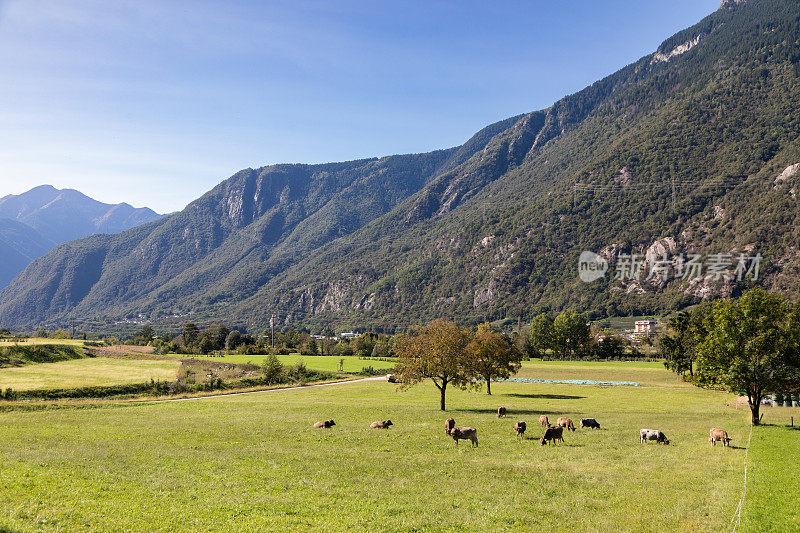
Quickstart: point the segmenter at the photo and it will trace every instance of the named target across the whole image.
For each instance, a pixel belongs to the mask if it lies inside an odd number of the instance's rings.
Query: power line
[[[740,182],[735,178],[726,176],[708,179],[675,178],[671,170],[670,181],[664,181],[629,183],[610,183],[606,184],[588,183],[576,183],[572,185],[573,199],[573,211],[577,205],[577,194],[580,192],[603,193],[630,192],[638,192],[666,186],[671,187],[671,197],[673,210],[676,210],[678,195],[681,189],[691,188],[696,191],[705,188],[729,188],[737,186]]]

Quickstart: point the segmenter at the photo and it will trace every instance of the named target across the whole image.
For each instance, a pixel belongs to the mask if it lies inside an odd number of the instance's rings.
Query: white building
[[[634,335],[648,335],[654,333],[657,325],[657,322],[654,320],[640,320],[635,322]]]

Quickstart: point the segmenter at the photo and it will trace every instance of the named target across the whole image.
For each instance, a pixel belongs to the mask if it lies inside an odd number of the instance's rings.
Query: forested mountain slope
[[[796,196],[800,167],[800,71],[800,3],[788,0],[725,2],[718,12],[665,41],[656,52],[548,108],[509,119],[485,129],[462,147],[430,153],[325,165],[283,165],[241,171],[177,214],[115,236],[98,236],[64,244],[33,264],[0,295],[0,323],[18,325],[77,317],[163,316],[188,313],[199,321],[215,319],[262,327],[274,311],[285,322],[393,328],[440,315],[471,321],[530,315],[540,310],[573,307],[596,315],[656,312],[735,292],[754,282],[798,294],[800,259]],[[661,252],[763,256],[758,280],[717,277],[612,280],[620,254],[648,254],[650,267]],[[584,249],[601,253],[611,264],[609,275],[590,284],[578,279],[578,257]]]
[[[0,256],[2,260],[0,264],[0,287],[4,287],[32,261],[43,255],[53,247],[55,243],[44,237],[31,227],[10,219],[0,217]]]
[[[19,195],[8,195],[0,198],[0,256],[2,260],[0,267],[0,288],[4,287],[33,260],[43,255],[59,243],[98,233],[115,233],[158,219],[160,215],[147,208],[135,208],[125,203],[112,205],[97,201],[75,190],[69,189],[59,190],[49,185],[41,185]]]

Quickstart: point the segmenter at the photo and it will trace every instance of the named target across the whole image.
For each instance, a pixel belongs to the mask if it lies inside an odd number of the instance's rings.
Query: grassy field
[[[727,526],[739,504],[749,426],[746,412],[725,406],[731,396],[687,387],[604,387],[517,383],[496,383],[494,395],[457,391],[448,394],[448,413],[440,413],[435,389],[427,383],[402,393],[385,380],[178,402],[104,403],[92,408],[0,412],[0,523],[15,531],[227,531],[302,530],[321,531],[493,531],[515,529],[642,531],[719,531]],[[779,512],[798,497],[788,462],[795,465],[800,432],[776,427],[756,428],[749,457],[751,482],[742,523],[743,531],[797,530],[797,516]],[[543,431],[534,424],[539,414],[597,417],[604,429],[569,432],[562,447],[542,447],[536,439]],[[463,443],[457,448],[442,432],[444,418],[478,428],[480,445],[476,450]],[[638,443],[638,428],[660,428],[673,440],[670,446]],[[734,439],[732,448],[711,447],[706,440],[711,426],[726,428]],[[795,499],[776,501],[771,485],[777,471],[786,481],[781,488]],[[518,418],[529,422],[529,439],[519,441],[510,429]],[[389,431],[367,429],[370,421],[391,418],[395,424]],[[329,431],[310,428],[312,422],[333,417],[338,425]],[[777,423],[799,409],[777,409],[764,417]],[[619,380],[627,380],[628,372],[645,373],[659,369],[617,367],[625,375],[609,374]],[[500,420],[493,414],[499,404],[508,407],[511,416]],[[660,380],[642,376],[637,381]]]
[[[47,363],[0,369],[0,389],[11,388],[18,391],[35,389],[56,388],[67,388],[91,386],[116,385],[132,383],[140,383],[152,380],[174,380],[180,362],[165,360],[139,360],[113,359],[98,357],[51,363]]]
[[[6,339],[0,340],[0,347],[5,346],[11,346],[16,344],[22,346],[40,345],[49,344],[58,344],[78,346],[83,346],[86,341],[75,339],[62,339],[40,338],[31,338],[16,342]]]
[[[285,365],[294,365],[301,359],[309,369],[337,372],[339,359],[344,359],[343,372],[358,373],[365,367],[371,366],[376,370],[380,369],[391,370],[396,363],[386,361],[358,359],[354,356],[339,357],[329,356],[302,356],[298,354],[278,355],[277,358]],[[226,354],[222,356],[185,355],[169,354],[170,357],[206,359],[217,362],[246,363],[261,364],[268,355],[252,355]]]
[[[748,488],[741,523],[744,531],[778,532],[800,531],[800,483],[797,482],[798,466],[797,454],[800,445],[800,408],[777,407],[764,409],[763,426],[754,430],[748,458]],[[794,427],[789,427],[792,416],[794,420]]]
[[[586,379],[600,381],[631,381],[639,383],[643,386],[672,387],[693,388],[690,384],[677,380],[676,375],[666,371],[663,364],[659,362],[593,362],[571,361],[529,361],[523,363],[522,367],[515,377],[524,378],[549,379]]]

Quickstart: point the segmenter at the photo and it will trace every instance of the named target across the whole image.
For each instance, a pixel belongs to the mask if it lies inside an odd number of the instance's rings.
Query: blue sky
[[[431,150],[461,144],[483,126],[517,114],[543,108],[654,50],[663,40],[717,9],[720,0],[674,0],[668,3],[613,0],[532,1],[424,1],[414,2],[344,1],[206,2],[200,1],[0,0],[0,195],[22,192],[41,183],[78,189],[106,203],[127,202],[165,212],[178,210],[241,168],[284,162],[325,162]]]

